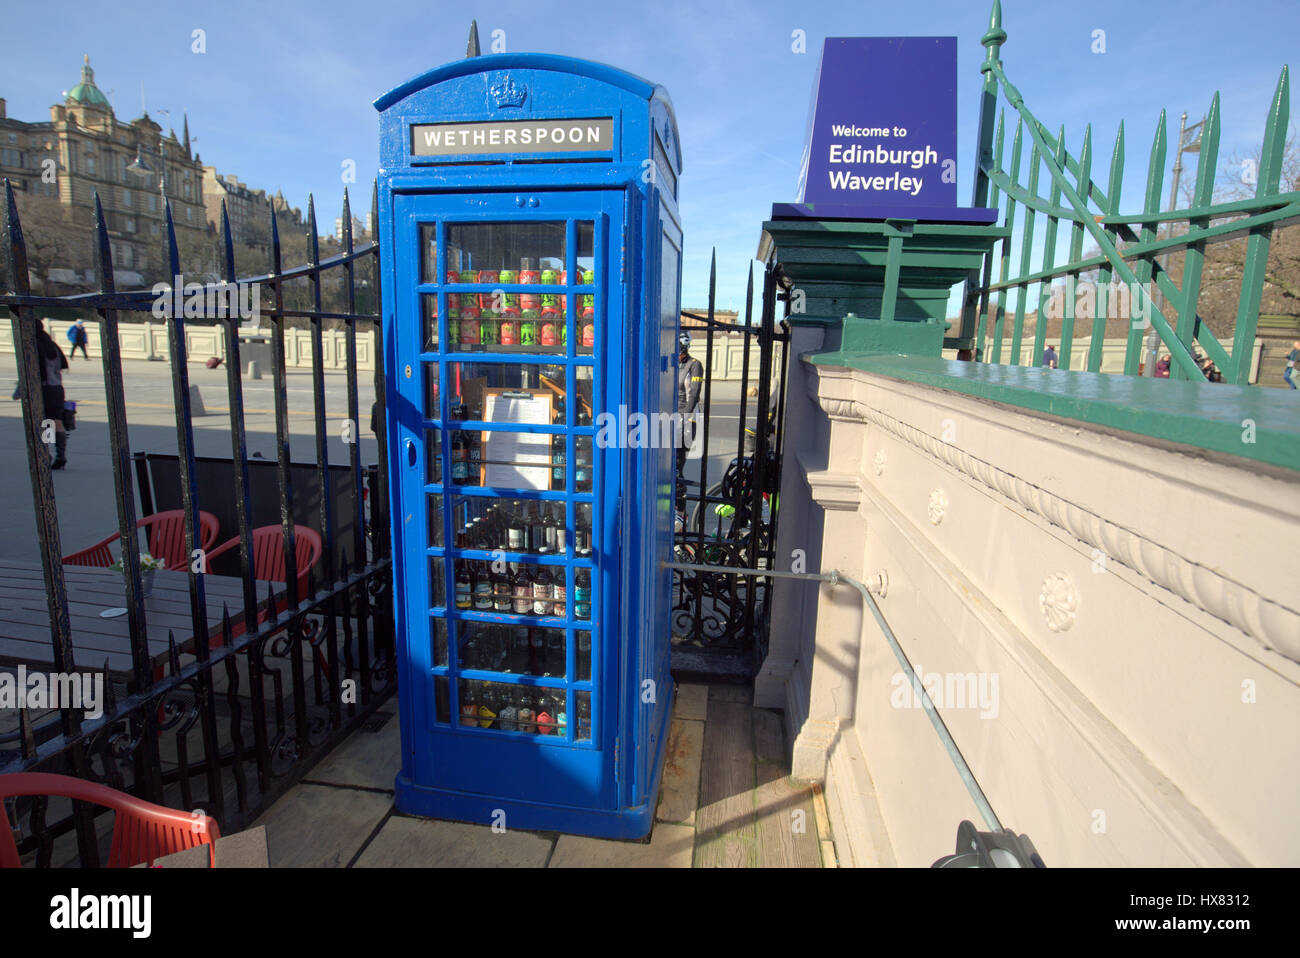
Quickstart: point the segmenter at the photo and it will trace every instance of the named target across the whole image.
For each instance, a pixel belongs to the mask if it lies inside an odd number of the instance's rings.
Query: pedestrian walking
[[[1058,356],[1053,346],[1048,344],[1043,354],[1041,366],[1054,369],[1058,367]]]
[[[689,448],[693,441],[691,416],[696,412],[699,404],[704,372],[702,362],[689,356],[690,334],[684,331],[679,335],[679,353],[678,360],[680,369],[678,395],[678,413],[682,423],[682,443],[676,454],[676,503],[679,513],[685,510],[685,491],[683,471]]]
[[[1286,364],[1283,375],[1284,380],[1293,391],[1298,388],[1294,379],[1297,363],[1300,362],[1300,340],[1293,341],[1293,348],[1288,354],[1286,360]]]
[[[52,421],[55,429],[55,456],[49,467],[56,470],[66,467],[67,432],[64,424],[65,394],[61,379],[62,370],[69,368],[67,357],[42,326],[37,325],[37,347],[41,378],[43,419]]]
[[[85,359],[89,359],[86,347],[88,340],[88,336],[83,319],[79,318],[67,329],[67,336],[71,344],[71,351],[73,358],[78,348],[80,348]]]

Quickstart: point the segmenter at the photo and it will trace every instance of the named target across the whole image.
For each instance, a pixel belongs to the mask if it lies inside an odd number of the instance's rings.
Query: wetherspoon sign
[[[799,202],[826,214],[867,217],[924,216],[956,207],[956,37],[869,38],[826,38],[815,82],[808,137],[800,179]]]
[[[607,152],[613,149],[613,119],[609,117],[555,120],[551,119],[424,124],[412,124],[412,156],[456,156],[490,154],[577,152]]]

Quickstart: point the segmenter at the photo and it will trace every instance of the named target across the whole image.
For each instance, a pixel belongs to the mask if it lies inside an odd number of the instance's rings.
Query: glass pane
[[[576,646],[576,673],[575,677],[577,681],[591,681],[591,657],[592,641],[591,632],[584,630],[577,630],[575,634]]]
[[[437,257],[436,240],[436,224],[430,223],[420,224],[421,276],[421,284],[427,284],[436,283],[436,261]]]
[[[450,710],[449,679],[443,676],[436,676],[434,680],[435,710],[435,721],[445,724],[450,724]]]
[[[438,327],[437,294],[424,294],[421,296],[423,307],[424,341],[423,352],[436,352],[438,348]]]
[[[460,701],[460,726],[547,735],[565,735],[567,723],[566,694],[564,689],[536,688],[489,681],[460,679],[457,684]]]
[[[593,552],[592,543],[592,505],[588,503],[575,503],[575,527],[573,535],[574,554],[579,558],[590,558]]]
[[[593,489],[593,456],[592,447],[593,439],[589,436],[577,436],[575,440],[574,483],[576,493],[591,493]]]
[[[546,677],[565,678],[567,646],[564,629],[503,625],[463,620],[458,623],[458,667],[465,670],[492,671]]]
[[[446,619],[434,617],[433,622],[433,661],[435,666],[448,667],[449,661]]]
[[[594,420],[593,374],[595,370],[590,366],[578,366],[574,368],[575,388],[575,393],[577,397],[577,405],[575,411],[575,424],[591,426]]]
[[[429,419],[441,419],[439,380],[439,366],[435,363],[424,364],[425,388],[425,403],[424,418]]]
[[[564,566],[557,566],[462,558],[454,560],[455,588],[454,602],[456,609],[534,617],[566,617],[568,589]]]
[[[429,561],[430,591],[430,606],[435,608],[444,607],[446,603],[445,596],[444,559],[432,556]]]
[[[576,352],[589,354],[594,351],[595,339],[595,315],[593,293],[583,293],[576,296],[573,311],[565,311],[574,318]],[[591,222],[580,222],[576,224],[577,230],[577,266],[574,283],[589,286],[595,286],[594,228]]]
[[[569,541],[564,502],[511,499],[464,498],[458,500],[453,512],[453,531],[455,547],[462,549],[501,550],[509,552],[566,555]]]
[[[576,711],[575,741],[589,741],[591,737],[591,693],[583,691],[574,692]]]
[[[427,495],[428,529],[428,547],[440,547],[444,546],[442,511],[442,496],[439,492]]]
[[[511,431],[456,430],[451,433],[452,483],[456,485],[473,486],[485,485],[511,489],[564,490],[565,465],[562,453],[563,437],[548,433],[519,433]]]
[[[514,281],[522,285],[539,285],[541,270],[559,271],[566,268],[565,222],[519,222],[452,224],[447,227],[448,257],[447,255],[448,283],[507,283],[499,275],[502,270],[514,275]],[[532,304],[533,300],[526,300],[521,305]]]
[[[447,346],[451,350],[540,353],[563,353],[567,341],[563,320],[564,298],[558,291],[546,291],[546,287],[563,285],[567,282],[564,222],[529,223],[464,224],[448,227],[448,284],[476,284],[484,288],[448,295],[449,318],[457,321],[457,334]]]
[[[590,620],[591,616],[592,583],[591,571],[584,567],[574,568],[574,583],[573,590],[574,618],[581,620]]]
[[[441,430],[433,428],[425,430],[426,444],[426,483],[440,483],[442,479]]]

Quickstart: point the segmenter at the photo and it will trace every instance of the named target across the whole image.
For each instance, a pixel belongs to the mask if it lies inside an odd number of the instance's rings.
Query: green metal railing
[[[986,46],[973,206],[1005,206],[1002,224],[1012,230],[985,258],[981,274],[970,277],[963,302],[962,327],[984,362],[1018,364],[1023,351],[1026,311],[1032,289],[1038,303],[1030,365],[1038,365],[1046,344],[1048,303],[1055,280],[1077,283],[1096,272],[1091,338],[1085,363],[1073,367],[1100,372],[1108,313],[1119,313],[1110,294],[1131,296],[1129,313],[1110,320],[1125,327],[1124,374],[1138,375],[1146,329],[1130,317],[1148,317],[1170,357],[1170,377],[1206,382],[1194,349],[1198,347],[1230,383],[1247,384],[1273,229],[1300,220],[1300,192],[1279,192],[1289,114],[1289,73],[1283,67],[1269,110],[1253,199],[1214,203],[1220,132],[1219,94],[1215,93],[1203,123],[1192,203],[1187,209],[1160,210],[1167,151],[1165,111],[1160,114],[1149,158],[1143,211],[1134,215],[1119,213],[1125,162],[1124,126],[1119,126],[1104,190],[1092,178],[1093,152],[1091,124],[1086,128],[1077,158],[1066,149],[1063,125],[1055,137],[1030,111],[1018,89],[1007,79],[999,52],[1008,35],[1002,28],[1000,0],[994,0],[989,29],[980,41]],[[1230,349],[1221,343],[1198,312],[1207,244],[1245,238],[1246,248]],[[1061,296],[1060,369],[1072,369],[1077,300],[1069,294]],[[1008,168],[1004,162],[1005,111],[998,108],[999,90],[1016,117]],[[1163,265],[1171,254],[1182,256],[1181,289]],[[1060,228],[1070,230],[1065,263],[1055,264]],[[1037,217],[1045,217],[1038,267],[1033,268]],[[1022,159],[1026,137],[1031,147],[1026,183],[1022,185]],[[1018,293],[1008,330],[1007,299],[1012,289]],[[1096,254],[1083,255],[1085,232],[1097,246]],[[1040,195],[1040,169],[1046,173],[1047,197]]]

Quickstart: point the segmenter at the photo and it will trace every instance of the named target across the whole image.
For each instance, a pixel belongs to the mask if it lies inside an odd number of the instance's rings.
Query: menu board
[[[550,488],[551,464],[551,437],[550,433],[484,431],[482,435],[483,485],[502,488],[545,490]],[[483,418],[485,422],[527,425],[551,425],[553,394],[547,390],[489,389],[484,392]]]

